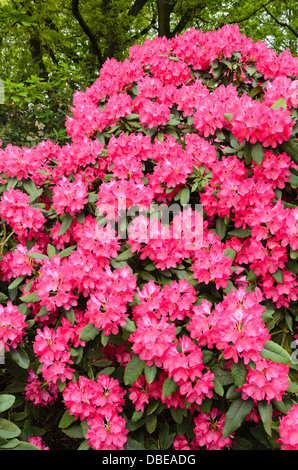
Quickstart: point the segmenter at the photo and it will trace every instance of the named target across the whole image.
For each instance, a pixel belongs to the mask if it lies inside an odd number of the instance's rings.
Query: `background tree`
[[[238,23],[242,33],[256,40],[264,40],[279,53],[288,47],[293,55],[297,55],[298,35],[298,6],[296,0],[260,0],[253,2],[246,0],[229,0],[220,2],[212,0],[114,0],[2,0],[0,8],[0,77],[5,83],[5,105],[0,105],[0,120],[2,127],[0,134],[4,146],[10,142],[32,146],[42,139],[49,138],[64,143],[67,139],[64,126],[65,115],[69,114],[73,93],[78,89],[83,90],[98,77],[102,65],[108,57],[123,60],[126,56],[131,45],[159,35],[170,38],[192,27],[205,31],[215,29],[226,23],[230,24]]]

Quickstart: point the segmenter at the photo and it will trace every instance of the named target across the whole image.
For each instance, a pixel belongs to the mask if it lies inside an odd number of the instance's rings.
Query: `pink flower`
[[[15,349],[19,343],[23,343],[23,338],[25,335],[25,330],[27,326],[26,317],[19,311],[18,307],[13,305],[11,301],[8,301],[6,306],[4,307],[0,304],[0,343],[3,343],[4,350],[8,351],[11,349]]]
[[[149,404],[149,394],[147,389],[146,386],[147,385],[145,377],[141,374],[137,381],[133,383],[131,387],[129,389],[130,394],[129,395],[130,400],[132,401],[134,405],[136,410],[141,410],[143,413],[144,411],[145,404]]]
[[[42,450],[50,450],[50,448],[45,445],[42,444],[42,437],[39,436],[35,437],[30,437],[29,435],[28,440],[28,442],[38,447]]]
[[[265,181],[269,183],[274,190],[277,187],[282,189],[285,187],[285,183],[290,175],[291,159],[286,153],[282,153],[277,156],[268,150],[265,150],[265,155],[262,162],[259,166],[253,162],[253,174],[256,181]]]
[[[7,220],[7,222],[19,237],[24,237],[30,234],[31,236],[36,234],[44,229],[44,224],[46,220],[41,211],[42,210],[32,207],[29,203],[29,195],[17,189],[9,188],[9,190],[3,193],[0,202],[0,213],[2,218]]]
[[[214,378],[214,374],[209,370],[205,371],[207,372],[203,372],[192,380],[182,381],[179,384],[179,392],[182,396],[186,396],[188,403],[195,403],[198,405],[202,404],[203,400],[206,398],[213,398],[214,381],[213,383]]]
[[[136,182],[132,181],[111,179],[109,183],[102,183],[98,193],[98,200],[96,205],[100,215],[106,215],[108,220],[114,220],[117,222],[122,210],[131,210],[135,207],[137,211],[147,211],[152,203],[154,192],[141,181]]]
[[[77,287],[77,280],[71,277],[70,274],[69,262],[67,258],[62,259],[57,255],[50,259],[45,258],[42,266],[39,271],[39,276],[37,286],[37,296],[41,299],[40,303],[45,306],[49,312],[54,307],[64,307],[67,311],[72,307],[77,305],[77,296],[71,291]]]
[[[70,182],[65,176],[62,176],[57,185],[53,189],[53,206],[57,213],[57,214],[62,215],[65,213],[68,213],[72,216],[74,216],[76,212],[80,212],[88,201],[88,183],[82,178],[77,177],[74,182]]]
[[[164,286],[161,293],[161,301],[159,307],[159,312],[163,315],[169,315],[170,320],[173,321],[178,320],[183,321],[186,316],[188,316],[192,309],[192,305],[196,300],[196,292],[194,287],[188,283],[187,279],[182,279],[178,281],[172,281],[171,284]]]
[[[92,417],[96,415],[98,411],[103,412],[103,411],[111,408],[120,413],[124,404],[124,400],[123,398],[126,392],[120,387],[118,381],[102,374],[99,374],[96,381],[80,375],[78,380],[74,382],[68,382],[63,391],[63,398],[66,406],[71,414],[82,421],[88,417]]]
[[[281,418],[280,417],[279,433],[279,437],[277,440],[278,443],[281,443],[281,450],[298,450],[298,405],[294,404],[290,410],[288,411],[286,415]]]
[[[178,435],[174,438],[173,445],[173,449],[176,450],[180,451],[183,450],[191,450],[191,448],[186,437],[183,434],[182,436]]]
[[[224,425],[225,417],[225,413],[223,413],[216,408],[212,408],[209,414],[203,413],[201,412],[198,416],[194,418],[195,427],[194,428],[195,438],[194,438],[196,445],[200,448],[204,448],[207,450],[221,450],[226,447],[229,448],[232,446],[232,440],[231,442],[232,435],[225,438],[223,438],[222,433]]]
[[[155,364],[157,367],[161,367],[166,353],[175,339],[176,339],[175,332],[175,327],[174,323],[169,323],[165,317],[162,317],[159,321],[154,315],[147,312],[137,319],[136,322],[137,329],[131,335],[129,339],[132,343],[132,349],[134,353],[139,355],[142,360],[145,360],[148,366]]]
[[[226,296],[223,302],[217,304],[213,312],[213,317],[216,318],[214,325],[214,335],[213,340],[218,350],[223,350],[223,355],[226,360],[232,358],[236,363],[242,357],[246,365],[251,360],[257,360],[259,357],[259,353],[263,348],[265,343],[270,337],[269,333],[261,317],[265,310],[259,303],[260,300],[255,293],[246,292],[245,288],[241,287],[236,291],[232,290],[232,292]]]
[[[89,445],[96,450],[123,450],[127,440],[128,431],[126,428],[126,420],[118,414],[113,408],[108,408],[103,412],[99,412],[91,417],[87,418],[87,432],[85,438],[89,441]]]
[[[28,370],[28,375],[27,382],[25,386],[25,398],[32,403],[34,407],[38,406],[45,407],[52,404],[56,402],[59,394],[59,390],[57,384],[52,382],[48,383],[38,379],[38,375],[32,370]]]
[[[47,383],[52,383],[50,382],[57,383],[59,379],[63,384],[67,380],[72,380],[75,369],[71,368],[66,364],[73,364],[73,361],[71,359],[71,355],[69,351],[65,351],[56,354],[54,360],[50,363],[44,362],[41,369],[43,376]]]
[[[38,259],[33,259],[26,255],[29,253],[42,253],[42,251],[38,245],[34,245],[30,250],[27,250],[26,246],[22,244],[18,244],[15,249],[11,252],[7,252],[0,263],[0,267],[3,281],[8,280],[12,278],[16,278],[27,275],[30,276],[37,269],[39,264],[42,264],[42,260]]]
[[[136,282],[136,278],[130,271],[128,266],[124,267],[113,271],[108,267],[102,272],[101,283],[91,295],[87,303],[86,316],[93,325],[103,331],[104,334],[108,336],[110,333],[117,334],[120,326],[125,326],[127,314],[127,302],[131,302],[135,294]]]
[[[170,347],[165,354],[163,362],[163,368],[173,380],[179,384],[189,380],[194,381],[202,376],[202,372],[204,368],[203,361],[203,356],[202,352],[190,338],[184,336],[178,339],[178,343]]]
[[[190,316],[190,320],[186,328],[190,331],[191,338],[195,338],[198,342],[198,346],[206,346],[212,350],[214,341],[213,336],[213,331],[212,327],[215,322],[215,319],[211,311],[212,303],[203,298],[201,305],[197,306],[193,306],[192,312]]]
[[[245,384],[239,389],[242,393],[242,399],[252,398],[256,401],[266,400],[268,404],[273,400],[281,401],[283,396],[289,385],[289,379],[288,375],[289,369],[289,365],[275,363],[260,357],[256,364],[255,368],[251,368],[247,365],[248,371]]]
[[[107,223],[104,227],[100,225],[96,222],[96,218],[88,214],[83,223],[77,225],[75,232],[73,236],[77,243],[78,251],[91,252],[94,260],[101,266],[107,265],[110,258],[116,258],[120,249],[120,240],[111,224]]]

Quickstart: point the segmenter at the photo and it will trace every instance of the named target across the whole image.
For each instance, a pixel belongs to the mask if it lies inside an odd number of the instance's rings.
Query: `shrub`
[[[123,64],[111,58],[103,65],[99,79],[84,92],[76,92],[66,126],[71,141],[62,146],[46,140],[29,149],[8,145],[1,153],[1,189],[0,212],[2,218],[0,336],[3,352],[0,434],[0,448],[139,449],[298,449],[298,438],[289,432],[297,423],[298,368],[295,355],[297,331],[297,260],[298,253],[297,208],[298,167],[297,154],[297,60],[287,50],[278,56],[262,42],[255,43],[241,34],[237,26],[224,26],[221,30],[204,33],[192,29],[172,39],[158,38],[133,47]]]

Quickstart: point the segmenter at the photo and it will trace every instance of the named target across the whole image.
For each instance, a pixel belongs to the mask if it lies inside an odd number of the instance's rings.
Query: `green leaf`
[[[172,378],[168,377],[167,377],[163,384],[162,391],[162,393],[164,397],[168,397],[171,396],[172,392],[173,394],[177,388],[177,384]]]
[[[237,254],[235,250],[230,248],[228,248],[224,250],[224,252],[225,256],[229,257],[232,260],[234,260],[236,256],[236,254]]]
[[[15,279],[14,280],[8,287],[9,290],[11,290],[18,286],[24,279],[27,276],[23,275],[25,276],[21,276]]]
[[[189,187],[184,187],[180,192],[180,201],[181,205],[185,205],[189,203],[190,197],[190,191]]]
[[[215,375],[213,380],[214,386],[214,390],[217,395],[222,396],[224,395],[224,390],[222,385],[216,376]]]
[[[42,317],[48,314],[49,312],[47,310],[45,305],[43,305],[40,309],[37,315],[37,317]]]
[[[70,426],[76,420],[75,416],[69,414],[68,410],[66,410],[63,415],[58,425],[59,428],[64,429]]]
[[[260,351],[261,356],[266,359],[280,364],[291,364],[291,358],[288,352],[278,344],[274,342],[271,340],[267,340],[262,351]]]
[[[231,122],[232,118],[233,118],[233,114],[231,113],[224,113],[224,116],[227,121]]]
[[[0,437],[0,448],[4,448],[2,447],[8,444],[8,443],[12,441],[13,440],[8,441],[8,440],[2,437]],[[17,440],[16,440],[17,442],[19,441]]]
[[[291,186],[297,188],[298,186],[298,176],[293,174],[291,174],[288,180]]]
[[[30,194],[29,199],[29,203],[33,203],[38,197],[42,195],[43,191],[43,189],[40,189]]]
[[[81,425],[77,424],[74,424],[69,427],[65,429],[63,429],[63,431],[67,436],[72,438],[75,439],[83,439],[84,437],[83,431]]]
[[[297,165],[298,163],[298,140],[296,139],[290,139],[290,140],[283,142],[280,147],[282,151],[287,153],[296,163]]]
[[[143,416],[143,412],[140,410],[135,410],[132,416],[132,422],[134,423],[140,420]]]
[[[180,408],[174,409],[172,406],[170,409],[171,415],[173,419],[176,423],[181,424],[185,416],[186,417],[187,415],[187,411],[184,409]]]
[[[172,445],[176,433],[170,433],[170,428],[168,423],[166,422],[160,426],[159,439],[160,447],[162,450],[167,449]]]
[[[149,415],[153,413],[157,410],[160,405],[160,401],[158,400],[153,399],[153,400],[149,402],[147,410],[147,415]]]
[[[100,374],[106,375],[110,375],[115,371],[115,367],[107,367],[103,369],[100,372]]]
[[[144,369],[146,364],[146,362],[145,361],[140,359],[139,355],[135,354],[137,355],[133,355],[131,359],[126,366],[124,374],[124,381],[125,385],[129,385],[132,384],[137,381],[137,380]]]
[[[222,434],[224,438],[229,436],[239,428],[246,417],[251,411],[255,402],[250,398],[246,400],[242,400],[241,398],[238,398],[233,401],[228,410],[225,417],[225,422]]]
[[[47,249],[47,254],[49,258],[53,258],[55,256],[56,252],[56,248],[52,244],[48,244]]]
[[[37,188],[33,180],[27,179],[28,180],[23,179],[22,181],[22,185],[25,190],[29,195],[34,194],[37,190]]]
[[[126,450],[145,450],[145,448],[143,444],[142,443],[131,438],[128,438],[127,441],[127,443],[125,447]]]
[[[5,439],[9,439],[14,438],[20,435],[21,431],[17,425],[10,421],[2,418],[0,418],[0,437],[4,438]]]
[[[46,258],[47,258],[47,256],[41,253],[27,253],[27,256],[32,259],[36,259],[43,260]]]
[[[231,384],[226,393],[226,399],[229,400],[234,400],[236,398],[241,397],[241,391],[237,391],[238,387],[234,384]]]
[[[254,144],[253,144],[251,149],[251,153],[253,161],[257,164],[261,164],[264,158],[265,152],[263,145],[259,142],[258,142]]]
[[[24,296],[20,297],[20,300],[25,303],[35,303],[40,301],[41,299],[38,297],[36,292],[35,291],[31,293]]]
[[[79,336],[79,339],[83,341],[90,341],[94,339],[99,333],[99,330],[93,324],[89,323],[83,328]]]
[[[279,267],[278,269],[273,275],[272,273],[272,276],[275,280],[277,283],[282,283],[283,281],[283,273],[281,269]]]
[[[116,259],[116,261],[125,261],[129,259],[134,256],[134,253],[131,252],[131,248],[129,248],[120,254],[119,255]]]
[[[8,409],[13,405],[15,401],[15,397],[14,395],[4,394],[2,395],[0,395],[0,413],[7,410]]]
[[[283,98],[278,99],[271,107],[273,109],[277,109],[281,107],[286,110],[287,108],[287,104],[285,98],[281,97]]]
[[[4,293],[0,292],[0,304],[1,304],[6,302],[8,298]]]
[[[152,414],[146,417],[146,428],[149,434],[151,434],[155,431],[157,424],[157,416],[156,414]]]
[[[254,75],[257,71],[257,67],[256,69],[255,65],[249,65],[246,70],[247,72],[250,76]]]
[[[231,385],[229,384],[234,383],[233,380],[233,378],[230,370],[223,369],[222,367],[218,366],[217,366],[212,371],[217,379],[218,379],[222,386]]]
[[[61,224],[58,234],[58,236],[60,236],[67,232],[67,231],[71,224],[73,220],[73,218],[68,212],[64,217]]]
[[[243,238],[247,237],[251,235],[251,230],[249,229],[237,228],[227,233],[230,235],[230,236],[239,238]]]
[[[25,369],[28,369],[30,364],[30,360],[28,355],[24,349],[20,347],[15,348],[17,349],[11,349],[10,352],[11,357],[15,363],[16,362],[21,368]]]
[[[234,383],[238,388],[242,387],[242,386],[245,382],[248,371],[247,367],[246,366],[243,361],[244,360],[239,359],[238,363],[233,363],[231,372],[234,382]]]
[[[176,201],[180,201],[180,202],[183,206],[184,204],[188,204],[190,197],[190,191],[189,187],[184,187],[175,195],[174,200]]]
[[[223,219],[219,217],[217,217],[216,222],[216,232],[220,239],[221,241],[225,236],[227,227]]]
[[[126,316],[125,322],[126,320],[126,325],[122,328],[125,330],[129,332],[133,332],[137,329],[136,328],[135,322],[127,317]]]
[[[58,254],[60,258],[61,259],[62,259],[68,256],[76,249],[76,245],[72,246],[66,248],[59,253]]]
[[[188,413],[181,423],[177,423],[177,432],[180,436],[185,434],[191,432],[192,428],[193,428],[193,421],[192,423],[193,417],[191,413]]]
[[[271,436],[272,432],[272,416],[273,408],[271,403],[267,404],[267,402],[263,400],[258,402],[258,408],[261,419],[265,430],[268,435]]]
[[[148,384],[151,384],[154,380],[156,376],[157,370],[157,368],[154,364],[150,367],[146,365],[145,368],[145,377]]]
[[[15,447],[12,449],[15,450],[23,451],[28,450],[35,450],[39,451],[41,450],[40,447],[37,446],[28,442],[24,441],[19,441],[19,444]]]
[[[109,340],[109,336],[104,335],[103,331],[102,330],[101,337],[101,343],[104,347],[105,346],[108,344]]]

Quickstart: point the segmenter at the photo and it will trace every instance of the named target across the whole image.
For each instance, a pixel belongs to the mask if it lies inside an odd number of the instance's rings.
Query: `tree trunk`
[[[166,36],[164,37],[170,38],[171,36],[170,25],[170,16],[173,9],[173,4],[171,4],[170,0],[157,0],[158,20],[158,36],[161,37]]]
[[[41,46],[41,42],[37,32],[34,32],[30,37],[29,43],[30,47],[31,56],[34,63],[36,63],[39,67],[39,77],[46,79],[48,78],[47,70],[43,61],[43,55]]]

